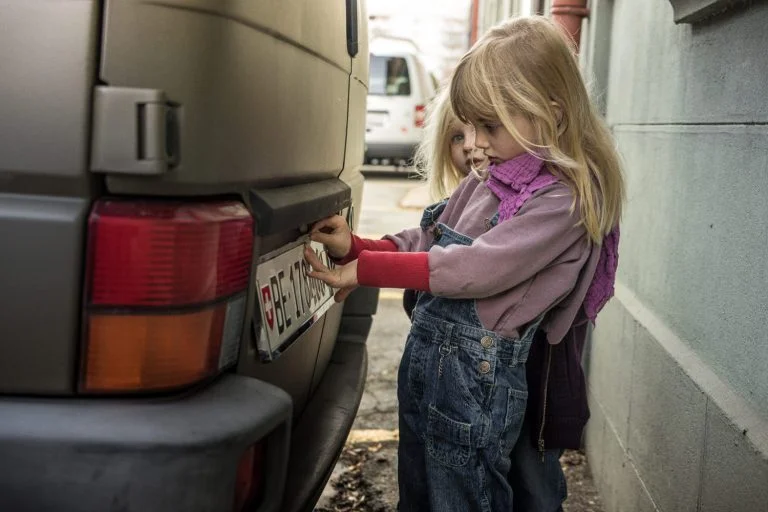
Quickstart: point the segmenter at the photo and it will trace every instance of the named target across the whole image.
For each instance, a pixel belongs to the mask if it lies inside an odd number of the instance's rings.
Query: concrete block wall
[[[608,119],[627,165],[628,203],[622,227],[617,294],[599,317],[584,359],[588,374],[592,417],[587,427],[585,443],[595,478],[609,511],[718,512],[768,511],[768,101],[765,96],[768,85],[768,2],[754,2],[697,25],[674,25],[672,8],[667,0],[594,0],[582,62],[591,70]]]
[[[587,428],[585,442],[593,474],[608,511],[731,512],[768,510],[768,425],[759,412],[736,393],[625,286],[619,285],[616,297],[607,306],[589,345],[586,362],[589,378],[591,418]]]

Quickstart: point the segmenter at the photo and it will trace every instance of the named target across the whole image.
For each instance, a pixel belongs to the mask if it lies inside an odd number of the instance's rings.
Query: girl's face
[[[488,160],[483,151],[475,147],[475,130],[473,126],[468,124],[464,124],[457,120],[454,120],[449,131],[451,159],[456,168],[460,170],[466,176],[473,168],[482,169],[488,164]]]
[[[483,150],[491,164],[498,164],[516,157],[526,152],[524,148],[499,121],[480,120],[475,123],[476,129],[475,145]],[[534,127],[528,120],[521,116],[513,116],[512,120],[517,131],[526,141],[534,141]]]

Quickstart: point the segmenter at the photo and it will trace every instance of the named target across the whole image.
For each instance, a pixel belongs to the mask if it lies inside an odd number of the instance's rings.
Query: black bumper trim
[[[365,160],[386,158],[393,159],[401,159],[410,160],[414,157],[416,149],[418,145],[414,143],[366,143]]]
[[[255,379],[228,374],[202,390],[179,396],[149,399],[0,398],[0,510],[19,512],[62,512],[114,510],[143,512],[232,510],[238,460],[250,444],[267,437],[265,501],[263,510],[276,511],[283,493],[291,423],[292,404],[289,396],[279,388]]]
[[[367,349],[364,343],[337,342],[327,370],[308,406],[303,413],[292,434],[291,455],[282,512],[308,512],[312,510],[330,476],[352,426],[362,397],[367,371]]]

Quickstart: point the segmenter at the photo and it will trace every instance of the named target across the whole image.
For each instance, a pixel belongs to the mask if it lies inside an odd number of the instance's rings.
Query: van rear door
[[[238,372],[277,384],[292,396],[296,414],[302,410],[312,391],[316,365],[328,362],[318,354],[333,349],[342,306],[326,311],[328,295],[309,287],[298,271],[290,279],[308,223],[348,208],[351,197],[361,194],[338,178],[344,168],[352,61],[347,47],[346,2],[334,0],[107,0],[105,4],[102,54],[99,76],[104,85],[97,90],[94,117],[93,171],[104,174],[109,194],[195,197],[236,195],[249,206],[256,217],[253,268]],[[333,333],[323,328],[328,317],[334,318]],[[297,323],[304,324],[310,314],[316,318],[297,331]],[[324,338],[331,339],[327,347],[320,347]],[[349,182],[360,189],[363,182]]]
[[[123,140],[129,151],[146,140],[147,160],[165,160],[147,172],[144,162],[136,162],[136,173],[123,160],[117,163],[110,153],[120,158],[122,148],[111,146],[99,147],[100,133],[95,133],[94,161],[98,162],[96,170],[108,173],[107,186],[111,192],[162,195],[195,195],[227,192],[238,185],[275,186],[337,176],[343,164],[351,60],[346,47],[345,2],[297,0],[239,0],[224,2],[217,0],[107,0],[105,4],[103,42],[99,77],[105,85],[103,104],[115,117],[103,119],[104,131],[119,130],[122,125],[135,126],[135,119],[122,119],[123,113],[143,115],[136,140]],[[127,108],[111,106],[128,102]]]

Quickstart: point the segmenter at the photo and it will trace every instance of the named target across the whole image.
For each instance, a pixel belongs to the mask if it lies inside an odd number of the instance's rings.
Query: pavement
[[[397,487],[397,443],[398,439],[396,386],[398,366],[410,323],[402,308],[402,290],[382,289],[379,305],[368,341],[368,374],[364,393],[357,416],[343,452],[314,512],[350,512],[354,511],[387,512],[396,510],[398,496]],[[360,225],[358,231],[361,236],[372,238],[418,225],[423,208],[431,203],[426,185],[415,179],[406,176],[376,175],[367,174],[364,190]],[[570,496],[564,507],[565,512],[604,512],[599,497],[592,481],[586,457],[580,451],[567,451],[561,460],[568,482]]]

